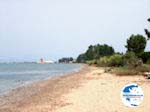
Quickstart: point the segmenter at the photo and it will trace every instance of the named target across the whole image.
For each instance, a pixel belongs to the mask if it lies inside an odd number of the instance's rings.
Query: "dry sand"
[[[105,73],[103,68],[91,67],[85,66],[85,68],[80,71],[75,73],[71,75],[64,76],[53,79],[50,79],[45,81],[41,81],[37,83],[35,83],[27,87],[19,88],[2,98],[0,98],[0,112],[150,112],[150,81],[141,76],[117,76],[113,74]],[[122,102],[120,94],[122,89],[126,84],[130,84],[131,83],[135,83],[139,84],[142,88],[144,92],[144,99],[140,106],[133,108],[126,107]]]

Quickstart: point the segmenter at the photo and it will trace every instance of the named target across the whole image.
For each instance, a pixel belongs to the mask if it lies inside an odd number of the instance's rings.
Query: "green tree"
[[[145,29],[145,32],[148,38],[147,40],[149,40],[150,38],[150,31],[147,30],[149,29]],[[150,18],[148,20],[150,23]]]
[[[103,45],[98,44],[96,45],[92,46],[94,45],[90,45],[88,49],[85,54],[87,59],[87,60],[91,60],[100,58],[100,57],[112,55],[114,53],[114,49],[110,46],[105,44]]]
[[[114,51],[113,47],[110,46],[106,44],[102,45],[98,44],[96,45],[90,45],[87,51],[84,53],[78,56],[77,61],[78,62],[85,62],[90,60],[97,59],[104,56],[108,56],[114,54],[115,51]]]
[[[140,35],[131,35],[129,39],[127,39],[127,45],[125,47],[127,48],[127,52],[134,52],[136,55],[140,53],[144,52],[146,45],[146,38],[144,36]]]
[[[99,45],[98,49],[98,53],[100,57],[107,56],[114,54],[114,48],[111,48],[113,47],[106,45],[108,44],[103,44],[105,45]],[[98,56],[98,58],[99,58],[99,57]]]
[[[87,59],[88,60],[92,60],[94,58],[95,50],[95,46],[90,45],[88,49],[85,54]]]
[[[76,62],[77,61],[79,63],[85,63],[87,59],[86,55],[84,54],[80,54],[77,58]]]
[[[142,53],[138,56],[142,59],[143,63],[149,63],[150,65],[149,61],[150,63],[150,52],[144,52]]]

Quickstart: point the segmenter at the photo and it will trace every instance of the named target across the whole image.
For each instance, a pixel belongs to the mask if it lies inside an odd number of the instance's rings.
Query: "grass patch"
[[[144,72],[150,72],[150,65],[143,65],[141,66],[133,68],[135,67],[126,67],[128,66],[120,67],[116,67],[112,69],[111,73],[113,73],[120,76],[124,76],[124,75],[128,76],[139,75],[143,75]]]

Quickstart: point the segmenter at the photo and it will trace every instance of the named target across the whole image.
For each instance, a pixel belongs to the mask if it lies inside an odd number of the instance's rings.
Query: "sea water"
[[[73,72],[78,70],[82,67],[81,66],[80,64],[46,64],[28,63],[0,63],[0,94],[2,94],[6,92],[16,88],[25,84],[30,83],[36,81],[42,80],[53,77],[58,76],[59,76]]]

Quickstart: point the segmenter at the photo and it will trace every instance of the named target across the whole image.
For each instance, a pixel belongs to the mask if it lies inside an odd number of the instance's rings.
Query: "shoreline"
[[[35,83],[27,87],[13,91],[9,96],[5,96],[5,102],[2,102],[2,100],[0,97],[0,112],[149,112],[150,108],[149,103],[150,105],[150,96],[149,92],[150,88],[150,80],[145,79],[143,76],[118,76],[114,74],[109,73],[105,73],[105,68],[96,67],[85,65],[80,71],[72,73],[73,74],[58,77],[56,78],[46,80]],[[132,108],[126,107],[123,103],[121,99],[121,91],[123,87],[127,84],[131,84],[129,83],[137,83],[142,89],[144,93],[144,99],[141,104],[137,107],[136,108]]]
[[[55,91],[53,88],[55,88],[55,84],[60,86],[59,82],[60,82],[69,78],[75,78],[79,79],[81,78],[77,75],[79,74],[83,74],[88,71],[85,70],[89,70],[88,67],[88,65],[81,64],[81,67],[77,70],[73,71],[69,73],[58,76],[45,78],[44,80],[41,80],[29,83],[30,84],[21,85],[21,86],[14,89],[13,89],[7,93],[0,96],[0,112],[7,112],[5,111],[11,112],[15,112],[13,111],[20,112],[21,110],[17,108],[21,106],[19,105],[24,105],[24,103],[28,102],[27,99],[32,99],[31,97],[35,96],[42,93],[43,94],[46,89],[48,89],[47,85],[52,86],[49,89],[53,90],[51,92],[51,93]],[[62,91],[64,92],[69,91],[72,87],[73,85],[63,90]],[[54,92],[55,97],[58,97],[62,95],[64,93],[61,93],[58,95],[57,96]],[[75,80],[77,81],[74,86],[79,84],[79,80]],[[58,91],[62,88],[57,88],[59,89]],[[52,107],[52,111],[53,109],[55,107]],[[73,77],[76,76],[78,77]],[[52,104],[51,107],[53,104],[52,102]]]
[[[34,83],[41,82],[39,81],[49,80],[55,78],[57,78],[63,76],[72,74],[80,71],[81,69],[82,71],[82,67],[83,69],[85,65],[84,64],[80,64],[80,67],[76,69],[72,70],[74,71],[68,72],[68,73],[56,74],[56,76],[50,76],[40,79],[39,79],[28,81],[25,82],[20,85],[19,85],[8,90],[4,91],[1,93],[0,94],[0,98],[3,96],[7,95],[13,91],[20,88],[24,88],[23,87],[32,85]]]

